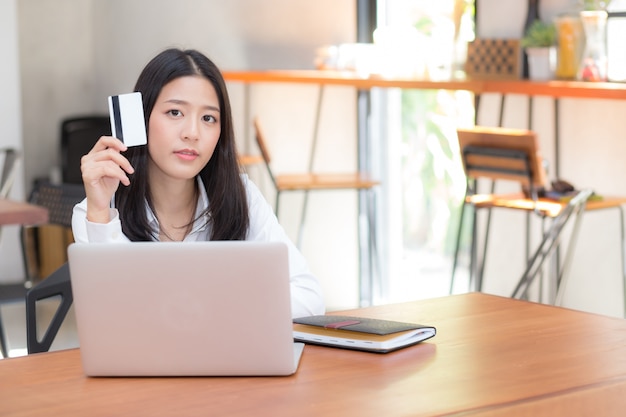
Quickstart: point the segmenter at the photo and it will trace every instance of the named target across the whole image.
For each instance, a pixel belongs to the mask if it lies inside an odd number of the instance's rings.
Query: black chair
[[[47,225],[57,225],[71,229],[71,218],[74,205],[86,198],[83,184],[52,184],[45,180],[37,180],[29,198],[30,203],[48,208],[49,220]],[[21,242],[24,266],[26,273],[26,278],[24,282],[2,286],[0,293],[1,299],[16,302],[24,302],[29,288],[39,279],[39,275],[33,272],[32,265],[37,264],[37,260],[32,260],[32,251],[28,249],[35,245],[29,239],[37,236],[37,233],[28,233],[39,226],[23,226],[21,236]],[[3,357],[7,354],[5,335],[0,321],[0,347]],[[44,289],[47,285],[44,280],[36,286],[43,285]]]
[[[63,227],[67,229],[71,229],[71,220],[74,205],[83,200],[86,196],[84,188],[82,184],[53,184],[46,180],[36,180],[28,202],[47,208],[49,216],[48,225],[55,225]],[[32,238],[36,241],[38,238],[37,233],[29,233],[31,229],[37,229],[37,227],[24,227],[21,234],[22,240],[22,247],[24,264],[28,279],[32,283],[34,280],[43,278],[39,273],[32,270],[34,264],[38,264],[38,260],[32,260],[32,252],[28,248],[33,244],[27,239]],[[68,246],[69,242],[64,241],[63,244]]]
[[[25,295],[26,303],[27,347],[29,353],[48,351],[73,301],[69,277],[69,270],[66,262],[46,278],[34,285]],[[30,202],[49,208],[49,223],[70,228],[73,207],[85,197],[84,187],[80,184],[52,184],[46,181],[37,181],[31,195]],[[37,302],[51,297],[61,296],[61,302],[51,322],[42,339],[37,338]],[[26,249],[27,245],[25,241],[26,233],[22,233],[23,241],[24,258],[26,263],[28,257]]]
[[[111,135],[111,129],[109,116],[104,115],[90,115],[92,116],[74,117],[63,120],[61,126],[61,157],[62,183],[78,184],[82,184],[82,177],[80,169],[80,161],[81,157],[89,152],[100,136],[107,135]]]
[[[73,298],[68,264],[65,263],[48,277],[27,292],[26,299],[27,350],[29,354],[43,352],[47,352],[50,348],[73,302]],[[58,296],[60,297],[60,302],[47,329],[43,332],[43,336],[39,339],[37,320],[37,303],[42,300]]]

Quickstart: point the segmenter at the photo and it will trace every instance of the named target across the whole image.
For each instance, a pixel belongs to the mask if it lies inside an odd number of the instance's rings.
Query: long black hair
[[[137,81],[134,90],[142,93],[146,128],[155,103],[163,87],[175,79],[186,76],[203,76],[213,85],[219,99],[221,131],[215,151],[206,166],[198,174],[204,184],[209,200],[209,206],[201,216],[212,226],[210,240],[244,240],[247,234],[249,225],[249,215],[245,188],[242,181],[237,157],[231,109],[225,82],[217,66],[203,54],[195,50],[167,49],[156,56],[144,68]],[[153,230],[149,225],[145,206],[146,202],[153,208],[148,181],[148,154],[147,145],[128,148],[125,154],[135,170],[128,187],[120,186],[116,192],[115,203],[119,211],[123,233],[132,241],[149,241],[158,240],[158,230]]]

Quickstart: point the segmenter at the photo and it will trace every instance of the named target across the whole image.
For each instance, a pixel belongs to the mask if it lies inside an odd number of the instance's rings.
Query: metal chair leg
[[[372,264],[371,239],[370,219],[368,217],[369,207],[367,197],[361,189],[358,194],[359,207],[365,207],[365,214],[360,208],[359,212],[361,213],[358,217],[358,234],[359,256],[359,305],[362,307],[372,306],[374,297],[374,284]]]
[[[469,273],[469,280],[468,284],[469,289],[476,288],[475,280],[478,274],[477,269],[477,212],[476,207],[472,205],[471,236],[470,262]]]
[[[7,347],[6,346],[6,342],[4,334],[4,330],[2,325],[2,321],[1,312],[0,313],[0,354],[2,358],[4,358],[8,357]]]
[[[27,344],[27,349],[29,354],[43,352],[47,352],[50,348],[73,302],[73,296],[69,271],[69,264],[65,263],[40,283],[28,291],[26,298]],[[61,301],[46,331],[41,339],[38,338],[37,329],[37,302],[41,300],[49,298],[59,296]]]
[[[545,260],[552,252],[555,246],[555,241],[549,242],[549,234],[546,234],[539,248],[535,253],[529,263],[527,268],[518,283],[511,296],[512,298],[527,299],[528,297],[528,291],[530,286],[536,277]]]
[[[275,209],[274,209],[276,217],[278,218],[279,214],[279,209],[280,205],[279,200],[280,202],[280,191],[277,190],[276,192],[275,201]]]
[[[534,254],[511,296],[513,298],[526,298],[529,288],[541,269],[545,260],[552,255],[554,251],[560,244],[563,230],[571,216],[575,216],[574,231],[577,232],[584,210],[586,201],[591,194],[591,190],[583,190],[574,197],[560,215],[555,218],[550,228],[544,235],[538,249]],[[568,272],[568,266],[565,266],[564,272]],[[572,250],[574,245],[570,244]]]
[[[486,258],[488,251],[488,243],[492,214],[492,208],[487,208],[487,218],[484,237],[483,248],[481,254],[481,258],[477,268],[476,287],[476,291],[482,291],[485,263],[486,265]],[[495,181],[491,181],[490,194],[495,194]]]
[[[620,263],[622,279],[622,299],[624,311],[624,316],[626,319],[626,253],[625,218],[623,206],[616,206],[619,212],[620,228]],[[565,289],[567,282],[568,270],[563,270],[559,278],[560,282],[559,282],[557,295],[555,299],[555,305],[561,305]],[[570,257],[573,251],[568,248],[568,252],[564,268],[569,268],[571,261]],[[572,232],[573,236],[577,235],[579,226],[575,225],[574,231]],[[572,240],[575,241],[576,237],[572,237]]]
[[[570,240],[564,260],[563,264],[560,268],[560,273],[557,277],[556,287],[557,289],[557,293],[553,304],[560,306],[562,303],[563,296],[569,276],[569,272],[572,261],[572,256],[574,252],[581,223],[586,205],[583,203],[579,211],[575,214],[576,216],[571,235]]]
[[[626,318],[626,239],[624,207],[620,205],[616,206],[619,212],[620,226],[620,259],[621,263],[622,285],[622,299],[624,311],[624,318]]]
[[[477,266],[476,287],[476,291],[482,291],[483,278],[487,252],[488,250],[488,244],[489,234],[491,222],[492,213],[492,209],[488,207],[487,212],[487,219],[485,227],[485,232],[484,236],[483,249],[482,249],[480,261]]]
[[[371,265],[371,270],[373,275],[372,280],[379,285],[381,294],[382,296],[386,297],[387,293],[387,287],[383,288],[383,283],[381,279],[380,268],[380,261],[378,249],[378,245],[376,225],[377,212],[376,209],[376,194],[374,189],[369,189],[366,194],[368,198],[368,222],[369,242]]]
[[[305,220],[308,204],[309,191],[304,191],[304,195],[302,208],[301,212],[300,221],[297,238],[297,247],[300,248],[302,247],[302,243],[303,235]]]
[[[449,294],[453,293],[456,271],[458,264],[458,258],[460,250],[460,245],[461,239],[464,220],[465,208],[467,204],[466,201],[467,193],[463,198],[459,220],[459,224],[458,228],[454,254],[452,267],[451,278],[450,283]]]

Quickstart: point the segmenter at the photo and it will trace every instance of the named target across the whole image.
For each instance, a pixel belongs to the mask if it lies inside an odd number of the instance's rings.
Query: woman
[[[218,68],[206,56],[195,50],[167,49],[151,60],[139,76],[134,90],[142,93],[148,138],[147,145],[128,148],[118,139],[108,136],[101,137],[89,153],[81,158],[81,171],[87,197],[73,209],[72,227],[76,242],[178,241],[225,240],[280,241],[288,245],[293,318],[324,313],[324,303],[319,283],[310,272],[303,256],[289,239],[257,187],[239,170],[230,105],[224,80]]]

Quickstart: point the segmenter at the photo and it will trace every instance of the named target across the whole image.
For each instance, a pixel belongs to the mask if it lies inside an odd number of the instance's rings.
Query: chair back
[[[276,179],[271,169],[271,156],[269,150],[267,146],[263,129],[261,125],[258,117],[255,117],[253,121],[254,128],[255,132],[255,139],[258,147],[260,151],[265,165],[268,173],[273,183],[276,185]]]
[[[92,115],[94,116],[74,117],[63,120],[61,124],[61,159],[62,179],[63,183],[82,184],[82,175],[80,169],[80,161],[83,155],[87,154],[100,137],[104,135],[111,135],[111,129],[109,117],[105,115]]]
[[[55,184],[45,181],[37,181],[29,199],[30,203],[48,208],[49,218],[49,224],[54,224],[70,228],[74,205],[83,200],[86,196],[84,188],[82,184]]]
[[[62,263],[66,261],[66,248],[73,240],[73,235],[71,230],[73,207],[85,198],[85,191],[82,184],[53,184],[44,180],[35,181],[34,186],[29,198],[29,202],[47,208],[48,212],[48,224],[35,227],[29,226],[23,226],[21,232],[22,236],[21,243],[25,271],[29,281],[43,278],[48,275]]]
[[[268,149],[266,144],[264,132],[262,127],[258,118],[256,118],[253,120],[255,132],[255,139],[260,151],[264,161],[268,164],[271,162],[271,156]]]
[[[2,169],[0,175],[0,198],[7,198],[11,190],[17,174],[18,163],[20,159],[19,153],[14,148],[0,148],[0,161],[2,164]]]
[[[458,138],[464,167],[467,177],[471,179],[488,178],[492,180],[507,180],[520,182],[523,186],[531,188],[540,188],[546,185],[546,175],[536,133],[528,130],[476,126],[470,129],[457,129]]]

